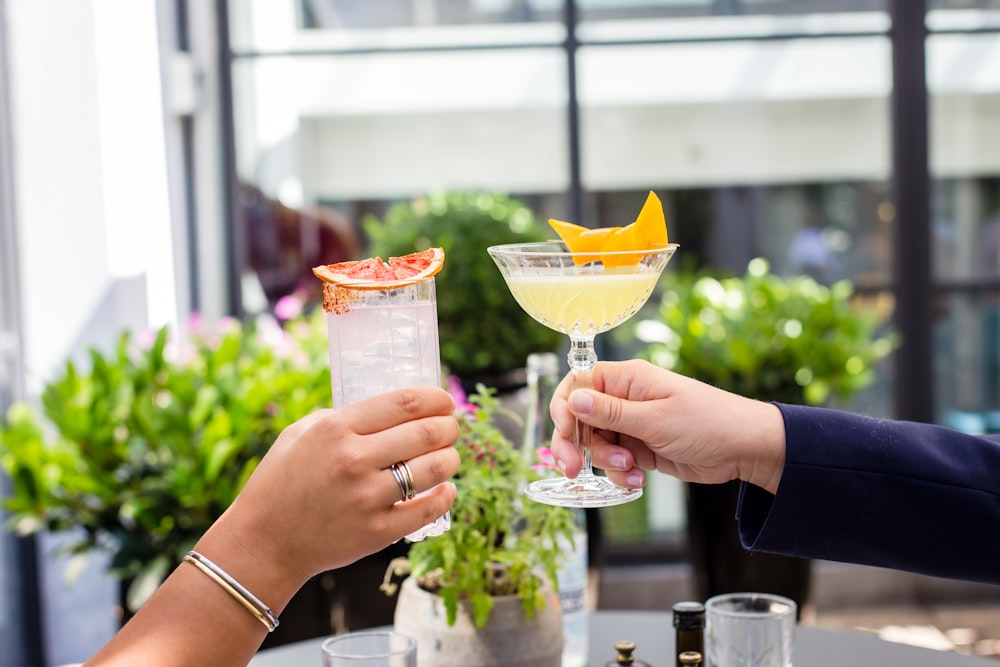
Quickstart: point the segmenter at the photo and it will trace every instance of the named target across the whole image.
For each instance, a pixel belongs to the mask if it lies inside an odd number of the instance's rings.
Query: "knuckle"
[[[436,445],[438,441],[438,431],[430,420],[422,420],[415,423],[417,430],[416,438],[427,449],[433,449]]]
[[[415,412],[420,408],[421,402],[419,394],[414,388],[405,388],[398,391],[398,404],[403,411],[408,414]]]
[[[309,431],[323,441],[331,441],[336,442],[346,437],[351,432],[345,421],[335,412],[331,411],[322,418],[319,419],[309,427]]]
[[[418,438],[427,451],[437,449],[456,442],[460,434],[460,428],[456,419],[452,416],[429,417],[416,422],[418,429]]]
[[[342,448],[342,451],[338,453],[337,461],[338,465],[349,475],[359,475],[364,472],[369,464],[367,452],[362,447],[349,447]]]
[[[356,501],[359,507],[375,507],[380,505],[384,505],[384,502],[380,502],[380,494],[378,485],[372,484],[368,484],[362,486],[357,492]]]
[[[615,400],[609,401],[607,418],[609,423],[613,425],[620,424],[623,418],[623,401],[615,399]]]
[[[438,456],[428,456],[428,473],[433,484],[448,478],[457,470],[458,464],[458,458],[457,453],[453,450],[445,450]],[[449,453],[455,456],[448,456]]]
[[[425,525],[434,521],[443,514],[446,509],[437,497],[432,497],[420,507],[421,525]]]

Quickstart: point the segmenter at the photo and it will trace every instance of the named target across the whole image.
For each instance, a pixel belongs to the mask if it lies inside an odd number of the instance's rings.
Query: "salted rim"
[[[350,303],[361,300],[351,292],[368,292],[378,290],[388,291],[426,282],[434,279],[434,274],[418,279],[410,280],[403,283],[397,281],[376,283],[368,282],[361,286],[350,284],[323,282],[323,310],[330,314],[343,314],[351,311]]]

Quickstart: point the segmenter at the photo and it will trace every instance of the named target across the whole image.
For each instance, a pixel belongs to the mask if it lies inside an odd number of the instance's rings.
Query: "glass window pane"
[[[579,60],[584,182],[591,190],[637,182],[696,186],[718,184],[870,180],[884,180],[888,174],[887,97],[891,84],[888,41],[881,37],[581,48]]]
[[[376,3],[353,0],[298,0],[304,27],[385,27],[423,25],[459,25],[493,23],[504,23],[558,20],[562,10],[562,0],[380,0]]]
[[[882,10],[885,6],[885,0],[577,0],[577,5],[582,16],[586,18],[634,18],[700,16],[727,14],[733,15],[762,14],[801,14]]]
[[[518,49],[300,57],[264,57],[237,60],[234,71],[238,171],[243,182],[259,190],[247,203],[254,213],[272,205],[258,198],[263,196],[300,212],[322,202],[339,210],[336,224],[359,231],[357,224],[365,212],[381,213],[378,204],[442,189],[475,189],[528,195],[565,192],[569,184],[567,153],[565,58],[560,49]],[[250,257],[259,249],[269,254],[268,265],[256,269],[298,272],[311,280],[310,266],[346,259],[328,249],[303,257],[310,246],[294,236],[280,253],[275,248],[278,231],[261,229],[262,218],[251,215]],[[269,301],[289,287],[287,276],[264,288]],[[341,245],[357,244],[360,240],[348,238]]]
[[[884,287],[890,282],[892,207],[888,201],[889,146],[887,97],[891,84],[888,43],[884,37],[872,37],[621,46],[590,46],[580,49],[581,144],[583,183],[590,196],[585,224],[607,226],[629,220],[647,189],[655,189],[664,199],[671,235],[683,246],[677,261],[695,260],[732,272],[742,272],[750,258],[764,255],[778,273],[810,273],[825,283],[846,277],[866,287]]]
[[[307,198],[342,199],[405,196],[441,186],[485,187],[524,191],[562,190],[567,186],[565,112],[565,60],[561,51],[541,49],[479,51],[459,54],[450,52],[255,59],[239,61],[235,69],[239,172],[271,192],[297,184]]]
[[[520,1],[496,0],[380,0],[376,2],[360,2],[356,0],[230,0],[230,42],[237,51],[272,52],[367,50],[386,50],[402,47],[454,47],[458,45],[477,48],[496,43],[558,44],[563,37],[562,0],[537,4]]]
[[[942,179],[935,181],[932,194],[933,230],[932,246],[935,278],[939,280],[968,282],[995,281],[1000,277],[1000,178],[991,174],[977,177]]]
[[[945,425],[971,432],[995,432],[1000,429],[1000,324],[1000,312],[995,295],[1000,285],[1000,125],[997,121],[997,95],[1000,90],[1000,34],[990,32],[929,35],[927,42],[928,82],[930,101],[930,168],[933,180],[932,205],[932,254],[934,280],[943,284],[942,296],[934,301],[934,358],[936,419]],[[1000,25],[1000,13],[975,9],[993,6],[989,3],[937,3],[927,22],[931,29],[994,29]],[[962,11],[943,11],[953,7]]]
[[[948,34],[929,36],[927,50],[930,103],[930,137],[931,171],[936,183],[932,198],[934,233],[933,244],[935,277],[944,280],[976,280],[1000,278],[1000,124],[998,120],[997,95],[1000,91],[1000,34]]]
[[[929,10],[950,10],[989,9],[1000,9],[1000,0],[929,0],[927,6]]]
[[[934,335],[934,367],[936,387],[937,420],[941,423],[967,432],[980,433],[1000,431],[1000,299],[994,294],[955,294],[936,301]]]
[[[278,11],[290,17],[298,27],[305,29],[376,29],[415,26],[488,24],[495,23],[521,23],[560,20],[564,9],[564,0],[380,0],[376,3],[359,2],[355,0],[279,0],[231,0],[233,10],[251,12],[258,15]],[[709,16],[716,15],[782,15],[879,11],[885,9],[885,0],[576,0],[578,15],[582,20]]]

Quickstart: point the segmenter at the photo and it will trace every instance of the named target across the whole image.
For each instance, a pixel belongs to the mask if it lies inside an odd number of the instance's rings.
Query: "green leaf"
[[[843,280],[827,288],[803,276],[782,277],[771,273],[769,263],[759,258],[751,261],[744,276],[716,276],[684,268],[671,274],[658,304],[657,319],[639,318],[623,327],[628,332],[657,321],[669,332],[660,339],[649,341],[639,355],[654,363],[728,390],[765,400],[818,405],[846,400],[869,385],[875,376],[871,369],[892,351],[898,342],[888,325],[886,313],[878,313],[855,299],[851,283]]]
[[[473,595],[471,599],[474,622],[477,628],[482,629],[486,624],[493,606],[493,597],[485,592],[481,592]]]
[[[458,602],[458,597],[457,590],[453,588],[444,588],[439,593],[445,606],[446,614],[446,619],[449,626],[453,626],[457,618]]]
[[[135,582],[136,598],[173,566],[234,499],[283,427],[331,402],[325,323],[321,311],[290,323],[289,357],[280,357],[257,334],[254,326],[197,323],[182,334],[162,327],[148,349],[138,349],[128,331],[120,335],[111,354],[91,349],[85,367],[69,361],[43,389],[41,415],[24,404],[13,405],[0,425],[0,462],[11,479],[11,492],[4,502],[10,516],[6,528],[25,534],[46,530],[69,531],[68,550],[77,554],[100,548],[112,553],[110,572],[122,578],[142,577]]]

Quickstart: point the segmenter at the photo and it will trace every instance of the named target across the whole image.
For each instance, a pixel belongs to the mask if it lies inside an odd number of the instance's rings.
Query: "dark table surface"
[[[998,667],[1000,663],[981,657],[961,655],[953,652],[938,651],[885,641],[861,632],[825,629],[808,626],[797,626],[793,659],[795,667]],[[614,643],[620,640],[630,640],[636,643],[635,657],[645,661],[654,667],[673,667],[674,632],[671,613],[667,611],[599,611],[590,616],[590,667],[600,667],[615,657]],[[313,667],[320,664],[320,647],[323,637],[261,651],[249,665],[253,667]]]

